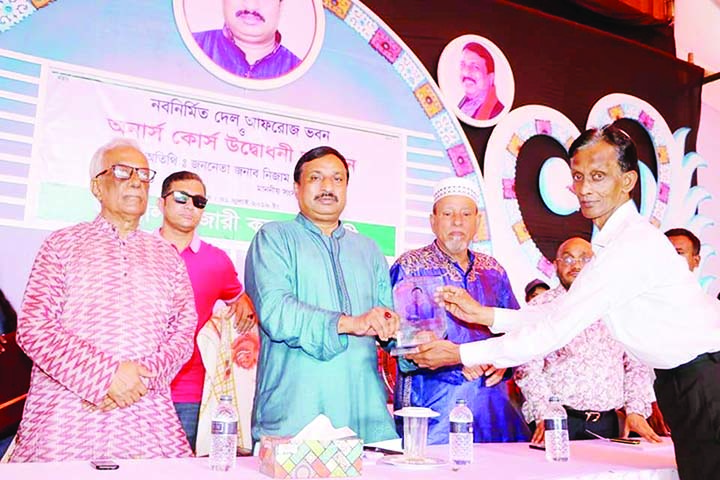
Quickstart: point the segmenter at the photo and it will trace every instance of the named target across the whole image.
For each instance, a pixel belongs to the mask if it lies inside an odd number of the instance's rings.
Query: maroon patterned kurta
[[[42,245],[31,272],[18,322],[17,342],[34,362],[31,384],[11,461],[49,461],[90,459],[94,457],[141,458],[190,456],[191,452],[170,398],[170,382],[192,353],[192,339],[197,320],[192,290],[184,264],[173,248],[159,237],[137,230],[122,239],[112,225],[99,215],[92,223],[82,223],[53,233]],[[125,360],[137,361],[159,375],[149,381],[147,394],[131,406],[102,413],[95,407],[106,394],[119,362]]]

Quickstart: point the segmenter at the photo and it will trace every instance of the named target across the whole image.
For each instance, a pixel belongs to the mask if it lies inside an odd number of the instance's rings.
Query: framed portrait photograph
[[[391,349],[391,354],[396,356],[415,352],[417,346],[437,339],[441,339],[445,337],[447,326],[445,309],[434,300],[434,293],[437,288],[444,285],[442,277],[419,276],[404,278],[393,287],[393,299],[396,313],[400,316],[400,324],[395,347]]]
[[[320,52],[324,36],[325,22],[322,0],[265,0],[258,2],[248,2],[244,0],[173,0],[174,15],[178,30],[187,48],[193,56],[208,72],[226,82],[248,89],[269,89],[281,87],[301,77],[312,65]]]
[[[439,60],[438,69],[438,82],[444,97],[460,120],[475,127],[488,127],[496,124],[502,116],[510,110],[514,99],[515,87],[513,72],[507,59],[501,50],[491,41],[478,35],[469,34],[455,38],[444,48]]]

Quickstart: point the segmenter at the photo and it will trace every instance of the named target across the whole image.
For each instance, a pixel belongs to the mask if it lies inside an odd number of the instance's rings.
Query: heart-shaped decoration
[[[592,227],[578,212],[578,203],[572,191],[572,181],[566,152],[580,132],[570,119],[553,108],[541,105],[527,105],[511,111],[494,129],[487,144],[484,173],[486,202],[495,255],[518,282],[538,277],[538,273],[547,280],[554,281],[555,271],[553,264],[539,249],[533,238],[539,232],[528,229],[528,218],[533,225],[564,232],[566,238],[577,235],[588,236]],[[659,228],[667,218],[668,206],[679,200],[670,196],[670,187],[677,175],[673,169],[683,169],[684,144],[677,141],[659,112],[642,99],[623,94],[611,94],[602,98],[592,107],[588,116],[587,128],[595,128],[621,120],[648,134],[653,150],[646,155],[654,158],[657,175],[645,164],[640,164],[641,194],[638,204],[641,213]],[[522,192],[520,199],[515,191]]]
[[[539,186],[541,198],[547,207],[554,213],[562,216],[566,216],[579,210],[579,203],[572,187],[572,179],[569,165],[565,159],[557,157],[550,157],[542,165],[539,174]]]

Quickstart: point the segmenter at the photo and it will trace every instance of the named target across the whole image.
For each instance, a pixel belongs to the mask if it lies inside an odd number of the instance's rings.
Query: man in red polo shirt
[[[244,292],[233,264],[224,251],[201,240],[196,232],[207,202],[205,185],[197,174],[185,170],[170,175],[164,180],[158,205],[163,214],[163,225],[158,233],[175,246],[186,265],[193,289],[198,318],[195,336],[211,317],[216,302],[221,299],[229,306],[228,317],[234,317],[238,333],[248,332],[256,323],[252,302]],[[196,445],[198,419],[206,372],[195,340],[192,357],[183,367],[171,384],[172,399],[193,451]]]

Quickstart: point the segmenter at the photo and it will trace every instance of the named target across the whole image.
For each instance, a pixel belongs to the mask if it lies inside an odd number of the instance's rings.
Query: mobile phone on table
[[[118,464],[110,460],[94,460],[90,462],[92,467],[97,470],[116,470],[120,467]]]
[[[364,445],[362,450],[366,451],[382,453],[385,455],[401,455],[404,453],[397,451],[380,447],[372,446],[368,445]]]
[[[613,442],[632,445],[638,445],[642,442],[639,439],[635,438],[611,438],[610,441]]]

